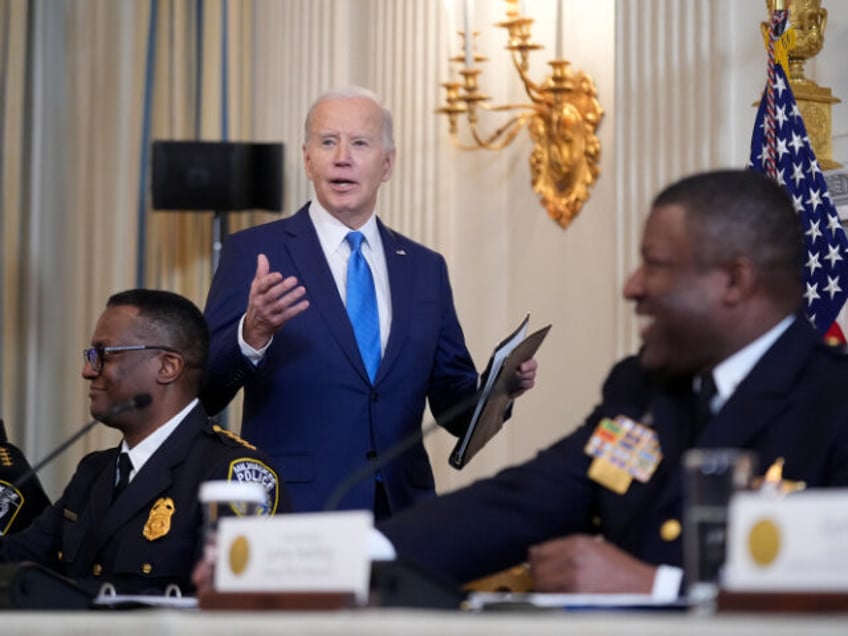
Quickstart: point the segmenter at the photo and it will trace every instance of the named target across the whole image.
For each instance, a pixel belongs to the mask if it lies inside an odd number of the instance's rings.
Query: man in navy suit
[[[457,318],[444,257],[387,228],[376,215],[378,189],[391,177],[395,156],[391,114],[369,90],[353,88],[325,93],[312,105],[306,120],[302,160],[317,197],[291,217],[236,233],[226,240],[204,309],[212,339],[206,386],[201,397],[211,413],[219,411],[244,386],[242,435],[269,453],[288,487],[295,511],[320,511],[343,480],[420,430],[426,399],[441,425],[457,436],[464,432],[479,379]],[[351,486],[338,507],[373,509],[379,519],[434,494],[434,479],[426,452],[419,439],[409,450]],[[354,229],[364,235],[361,250],[373,279],[380,335],[375,335],[377,359],[371,369],[364,363],[348,312],[347,272],[352,249],[346,236]],[[537,362],[529,360],[520,367],[515,378],[514,397],[533,386]]]
[[[780,186],[756,172],[721,171],[692,176],[671,186],[655,199],[642,239],[642,263],[625,283],[624,296],[635,304],[643,345],[640,354],[616,364],[603,386],[601,403],[576,431],[523,464],[409,510],[379,526],[401,556],[417,560],[463,583],[526,561],[536,590],[545,592],[650,593],[676,597],[681,581],[682,454],[689,448],[742,447],[756,452],[762,471],[783,457],[785,478],[811,487],[848,486],[848,360],[842,350],[829,346],[801,313],[804,299],[801,274],[804,255],[799,221],[790,198]],[[634,479],[619,493],[601,469],[595,473],[587,446],[604,418],[624,416],[639,427],[637,438],[656,440],[661,458],[648,480]],[[711,381],[717,390],[700,422],[698,392]]]
[[[267,514],[290,509],[288,498],[265,454],[209,421],[197,397],[208,348],[208,331],[200,309],[187,299],[167,291],[140,289],[113,294],[96,325],[90,348],[84,351],[83,377],[88,380],[91,416],[120,431],[124,439],[118,447],[85,455],[59,500],[19,533],[0,538],[0,562],[34,561],[73,579],[92,593],[108,582],[120,594],[161,594],[172,584],[186,593],[194,591],[190,576],[204,549],[202,510],[198,498],[199,485],[206,480],[256,481],[268,492]],[[136,409],[116,409],[143,393],[149,395],[149,405]]]

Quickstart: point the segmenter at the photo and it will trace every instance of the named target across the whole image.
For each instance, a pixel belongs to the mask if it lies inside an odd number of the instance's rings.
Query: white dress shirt
[[[345,238],[351,229],[342,223],[323,208],[316,199],[310,203],[308,213],[316,232],[323,252],[330,269],[342,302],[346,305],[346,288],[347,266],[351,249]],[[375,286],[380,326],[381,354],[385,354],[385,350],[392,322],[391,297],[388,273],[384,249],[376,220],[376,213],[372,213],[367,222],[358,229],[364,236],[361,250],[371,270]],[[237,334],[241,351],[254,365],[259,363],[273,340],[273,338],[260,350],[253,349],[243,338],[243,328],[244,316],[242,316]]]

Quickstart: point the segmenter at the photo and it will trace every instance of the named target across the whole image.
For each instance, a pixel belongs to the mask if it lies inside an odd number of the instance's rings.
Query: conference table
[[[733,613],[704,616],[682,611],[491,611],[478,613],[440,610],[370,609],[317,612],[271,611],[217,611],[155,608],[151,609],[76,611],[38,611],[7,610],[3,612],[1,634],[55,634],[87,636],[111,635],[202,636],[231,635],[260,636],[264,634],[321,636],[325,635],[368,636],[391,634],[406,636],[438,635],[489,636],[503,634],[525,636],[558,635],[687,636],[724,634],[736,636],[848,635],[848,614],[759,614]]]

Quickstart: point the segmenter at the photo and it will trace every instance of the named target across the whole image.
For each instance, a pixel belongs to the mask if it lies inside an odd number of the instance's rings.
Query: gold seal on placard
[[[230,568],[233,574],[238,575],[242,574],[246,569],[249,559],[250,554],[249,543],[245,536],[239,535],[233,541],[230,547],[229,554],[229,560]]]
[[[764,567],[769,565],[773,562],[780,552],[781,542],[780,530],[776,522],[771,519],[766,518],[760,520],[754,524],[749,533],[748,538],[748,547],[750,555],[753,561],[760,566]]]
[[[660,526],[660,536],[663,540],[668,542],[676,540],[681,535],[681,523],[676,519],[668,519]]]
[[[173,499],[169,497],[157,499],[150,511],[148,519],[143,529],[143,535],[148,541],[153,541],[167,534],[171,528],[171,518],[175,512],[175,505]]]

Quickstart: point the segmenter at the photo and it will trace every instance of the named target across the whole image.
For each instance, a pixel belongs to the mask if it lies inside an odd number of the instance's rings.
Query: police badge
[[[166,497],[157,499],[150,511],[148,519],[143,530],[143,536],[151,542],[167,534],[171,528],[171,518],[175,512],[175,505],[173,500],[169,497]]]

